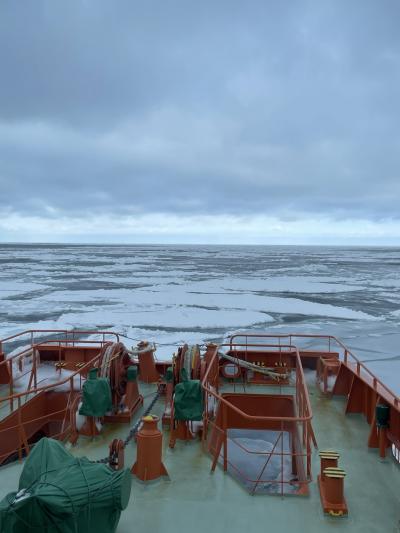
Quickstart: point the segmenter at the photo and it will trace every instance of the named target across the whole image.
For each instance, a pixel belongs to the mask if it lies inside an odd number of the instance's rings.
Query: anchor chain
[[[161,387],[158,387],[154,397],[138,421],[132,427],[129,432],[127,436],[123,442],[124,448],[128,445],[130,441],[134,438],[139,429],[142,422],[141,418],[150,414],[151,411],[155,404],[158,400],[161,394]],[[91,461],[95,463],[108,464],[110,460],[109,456],[98,460]]]

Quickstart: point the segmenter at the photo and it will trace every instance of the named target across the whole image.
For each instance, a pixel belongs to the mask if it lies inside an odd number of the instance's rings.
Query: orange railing
[[[30,450],[30,447],[28,443],[29,436],[27,435],[25,430],[26,426],[41,422],[44,424],[50,421],[54,421],[54,418],[58,415],[63,415],[63,420],[61,424],[61,430],[57,433],[51,435],[53,439],[64,438],[75,431],[76,431],[76,424],[75,415],[77,403],[76,402],[68,403],[66,407],[41,416],[26,420],[22,420],[21,413],[21,405],[19,405],[17,423],[13,425],[0,429],[0,435],[5,434],[5,436],[0,436],[0,441],[6,438],[10,431],[17,431],[19,444],[14,451],[8,451],[0,455],[0,464],[14,453],[18,452],[18,458],[21,459],[23,455],[23,449],[28,454]]]
[[[119,342],[119,334],[115,332],[111,331],[87,330],[74,330],[52,329],[35,329],[33,330],[25,330],[16,334],[0,339],[0,353],[2,353],[3,344],[7,342],[8,343],[15,340],[27,335],[30,337],[30,343],[33,344],[35,336],[43,336],[43,334],[63,334],[66,338],[71,337],[73,338],[68,340],[71,342],[78,341],[80,336],[97,335],[101,335],[103,343],[105,340],[105,336],[112,336],[116,338],[117,342]],[[47,339],[50,341],[52,339]]]
[[[22,349],[0,361],[0,375],[4,374],[8,376],[9,392],[9,397],[14,394],[15,383],[19,381],[30,373],[30,380],[27,388],[37,388],[37,355],[34,351],[44,344],[50,343],[59,348],[59,361],[61,361],[61,347],[89,344],[98,345],[100,349],[108,342],[107,338],[112,338],[119,342],[119,336],[117,333],[108,331],[78,330],[69,331],[65,330],[27,330],[20,333],[4,338],[0,340],[0,355],[7,355],[3,352],[5,344],[17,341],[21,341],[24,336],[28,336],[29,346]],[[24,362],[32,356],[32,368],[23,374]],[[89,341],[80,337],[96,334],[101,336],[100,340]],[[52,336],[40,342],[35,342],[36,337],[43,337],[43,334],[50,334]],[[20,371],[19,376],[14,376],[14,364],[18,364]],[[53,338],[57,335],[64,335],[64,338]]]
[[[32,369],[21,376],[23,377],[30,373],[31,375],[27,389],[19,393],[14,393],[14,384],[16,380],[11,379],[9,384],[10,390],[10,395],[0,398],[0,409],[3,402],[10,401],[10,410],[13,411],[14,400],[51,389],[55,389],[69,382],[71,385],[70,390],[73,390],[74,380],[75,376],[79,376],[80,382],[80,389],[82,382],[82,373],[96,365],[99,361],[101,354],[100,352],[102,347],[98,341],[81,340],[79,344],[90,345],[99,345],[99,353],[95,355],[92,359],[82,365],[68,376],[56,382],[40,387],[37,386],[37,377],[38,369],[37,358],[34,354]],[[66,339],[61,339],[57,341],[52,341],[52,343],[56,348],[58,347],[65,346]],[[32,347],[33,352],[44,345],[48,345],[48,341],[44,341],[41,343],[34,344]],[[19,358],[22,354],[17,354]],[[9,359],[12,361],[13,357]],[[17,379],[21,377],[20,375]]]
[[[203,440],[204,446],[211,434],[219,434],[218,443],[215,448],[208,446],[214,456],[212,470],[214,470],[222,452],[223,467],[225,471],[230,467],[235,470],[241,479],[253,487],[252,492],[256,490],[259,483],[279,484],[282,495],[286,484],[292,484],[292,479],[284,479],[283,465],[285,457],[289,456],[300,465],[300,460],[306,474],[299,483],[302,487],[311,481],[311,443],[316,444],[311,424],[312,412],[298,348],[291,344],[229,344],[215,346],[213,353],[208,357],[207,369],[201,382],[205,395],[205,402],[203,428]],[[219,357],[219,351],[226,348],[229,350],[230,355],[234,355],[237,350],[245,351],[257,348],[264,352],[280,350],[293,353],[296,361],[295,370],[296,374],[295,387],[295,402],[296,416],[270,416],[250,415],[232,403],[218,391]],[[233,411],[243,422],[254,428],[258,423],[261,429],[267,423],[279,424],[281,439],[279,435],[271,452],[256,452],[247,448],[235,440],[228,437],[228,428],[227,423],[228,411]],[[228,448],[228,441],[238,446],[246,453],[256,455],[265,456],[266,460],[262,470],[256,479],[250,478],[229,459]],[[295,435],[299,428],[302,435],[298,440],[300,444],[301,450],[284,450],[283,437],[287,423],[292,426]],[[280,479],[261,479],[270,461],[272,456],[279,456],[281,465],[281,474]],[[218,406],[218,410],[221,414],[219,424],[217,424],[215,409],[210,409],[210,399]],[[289,384],[279,388],[281,394],[286,394]],[[278,451],[278,444],[280,439],[281,445]]]
[[[262,334],[238,333],[231,336],[228,341],[230,347],[234,348],[235,344],[234,339],[239,338],[245,338],[246,344],[248,339],[254,339],[258,338],[262,340],[269,339],[279,339],[279,344],[282,339],[287,339],[290,345],[294,339],[326,341],[328,352],[333,351],[338,351],[340,359],[359,377],[370,383],[372,387],[380,396],[384,396],[385,400],[394,407],[400,409],[400,398],[376,376],[341,340],[334,336],[330,335],[299,334],[295,333],[291,334]],[[254,345],[259,347],[259,344]]]
[[[52,438],[64,438],[69,434],[76,432],[75,415],[79,393],[82,387],[82,376],[86,374],[89,369],[99,364],[103,346],[110,341],[105,340],[109,336],[118,341],[119,337],[115,332],[81,331],[73,333],[69,331],[65,338],[47,339],[40,342],[35,342],[1,362],[0,365],[8,369],[9,373],[9,395],[0,398],[0,412],[6,408],[0,421],[0,442],[6,443],[7,432],[18,432],[18,445],[15,450],[21,459],[23,448],[29,453],[28,439],[32,436],[27,434],[27,428],[37,427],[41,424],[57,421],[61,424],[58,432],[52,434]],[[41,346],[50,344],[59,352],[59,363],[61,359],[61,348],[68,346],[95,346],[99,348],[97,353],[87,362],[80,364],[78,368],[67,376],[52,383],[39,386],[38,377],[39,358],[37,354]],[[66,404],[61,410],[59,404],[56,409],[45,414],[35,412],[34,408],[23,415],[22,410],[27,402],[47,392],[61,390],[66,395]],[[13,373],[13,366],[23,359],[32,357],[31,366],[28,371],[16,377]],[[21,392],[15,392],[16,382],[29,374],[30,375],[27,387]],[[20,338],[25,334],[43,333],[44,330],[33,330],[2,339],[2,343]],[[92,340],[82,339],[77,335],[90,335],[93,334],[101,334],[101,340]],[[13,451],[8,450],[0,455],[0,465]],[[65,331],[55,330],[46,330],[59,335]],[[6,419],[13,414],[14,418]],[[80,383],[75,383],[78,378]],[[55,368],[55,374],[59,371]]]

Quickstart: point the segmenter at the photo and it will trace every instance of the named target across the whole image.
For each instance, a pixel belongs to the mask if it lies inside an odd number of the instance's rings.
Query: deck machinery
[[[316,381],[322,397],[346,396],[345,413],[362,413],[370,427],[367,446],[378,450],[382,459],[390,446],[399,456],[400,442],[400,400],[337,338],[330,336],[303,335],[235,334],[219,345],[181,346],[169,361],[156,361],[154,345],[144,341],[134,348],[127,349],[116,332],[103,331],[37,331],[25,332],[0,340],[0,464],[28,455],[33,445],[44,436],[75,443],[81,438],[95,438],[105,425],[131,423],[136,411],[143,416],[141,384],[153,385],[155,396],[151,406],[162,401],[164,405],[161,423],[157,426],[158,418],[145,411],[145,418],[136,421],[126,439],[114,439],[110,446],[109,464],[114,469],[123,468],[123,448],[131,438],[167,439],[171,450],[180,441],[200,441],[204,452],[211,454],[210,468],[213,472],[218,466],[233,477],[251,494],[307,495],[312,481],[312,456],[317,446],[318,435],[313,428],[313,416],[307,383],[311,376]],[[338,450],[324,449],[319,452],[321,468],[317,480],[323,511],[333,516],[342,516],[348,513],[345,491],[345,470],[340,462]],[[100,391],[103,386],[109,396],[102,412],[84,410],[89,390]],[[162,464],[161,459],[145,453],[148,465]],[[153,449],[162,451],[159,439]],[[79,423],[79,412],[84,414],[84,420]],[[121,438],[127,433],[121,428]]]

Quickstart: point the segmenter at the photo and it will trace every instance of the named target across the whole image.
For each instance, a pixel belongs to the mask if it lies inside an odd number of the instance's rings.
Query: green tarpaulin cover
[[[95,379],[89,379],[84,382],[82,393],[82,405],[79,411],[79,414],[87,416],[99,417],[103,417],[106,413],[112,409],[112,402],[110,386],[107,378],[97,378]]]
[[[185,369],[182,369],[181,374],[181,382],[175,386],[174,407],[174,418],[177,420],[191,420],[198,421],[202,420],[203,414],[203,395],[201,385],[199,380],[189,380]]]
[[[137,377],[137,366],[136,366],[132,365],[134,366],[129,366],[127,370],[127,381],[136,381]]]
[[[92,463],[86,458],[74,458],[59,442],[52,439],[42,438],[26,460],[20,479],[18,492],[9,493],[0,503],[0,533],[114,533],[118,524],[121,512],[128,505],[131,487],[131,476],[128,469],[114,471],[104,464]]]
[[[166,371],[165,378],[166,382],[171,383],[173,380],[173,367],[168,367]]]

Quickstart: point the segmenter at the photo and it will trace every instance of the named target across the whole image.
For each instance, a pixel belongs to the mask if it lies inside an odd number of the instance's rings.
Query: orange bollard
[[[146,482],[154,480],[162,476],[168,476],[168,473],[162,461],[162,433],[158,430],[158,426],[159,417],[154,415],[150,415],[142,418],[143,424],[137,435],[137,459],[130,472],[135,475],[140,480]]]
[[[343,516],[348,514],[347,505],[344,496],[344,478],[346,474],[344,470],[338,467],[326,467],[323,472],[323,480],[319,475],[318,478],[321,501],[324,512],[333,516]]]
[[[139,376],[140,380],[146,383],[154,383],[159,381],[161,377],[156,368],[156,366],[152,347],[151,347],[147,341],[141,341],[138,345]],[[147,346],[149,349],[146,351]]]
[[[338,460],[340,456],[337,452],[330,450],[320,451],[319,456],[321,461],[320,470],[320,476],[323,481],[325,480],[324,476],[324,472],[325,468],[333,467],[337,467],[338,465]]]
[[[331,467],[324,470],[325,482],[325,494],[327,501],[333,504],[342,504],[344,497],[344,482],[345,472],[343,469],[336,467]]]

